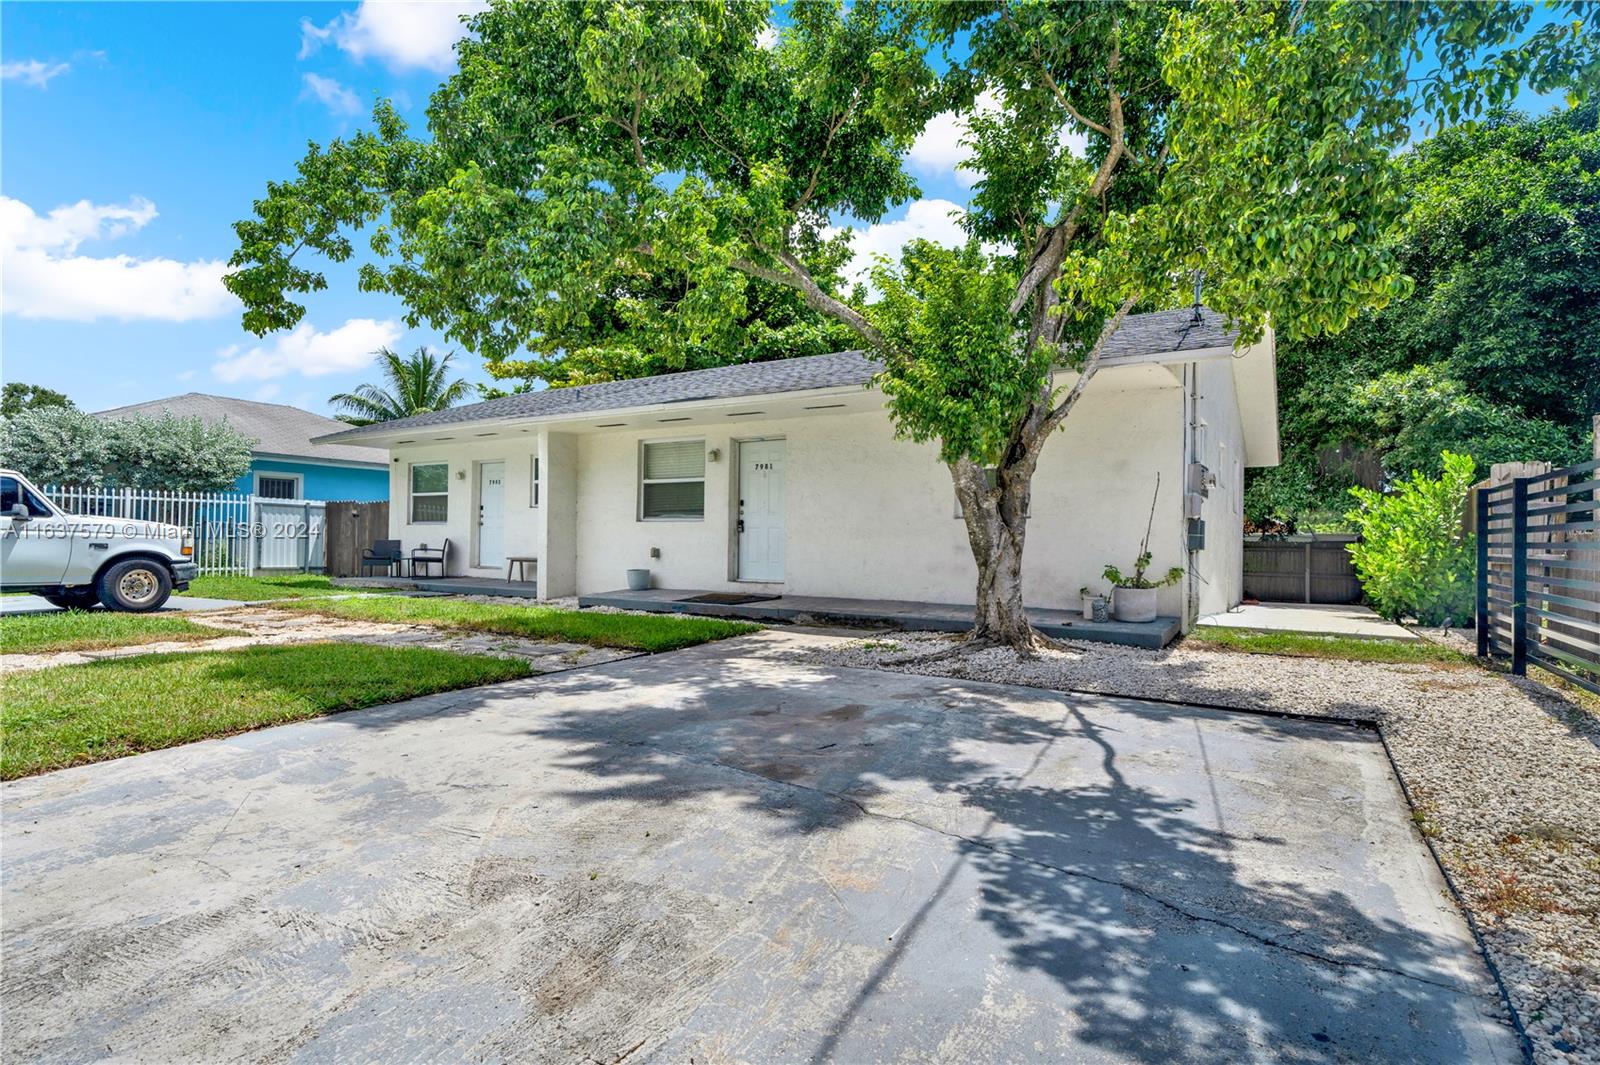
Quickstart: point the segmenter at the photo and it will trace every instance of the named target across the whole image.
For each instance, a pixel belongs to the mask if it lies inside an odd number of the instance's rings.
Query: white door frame
[[[474,465],[475,482],[473,492],[475,511],[471,516],[472,555],[476,568],[491,568],[498,571],[505,566],[505,540],[507,513],[506,502],[506,459],[476,461]],[[499,465],[501,469],[500,501],[500,557],[497,561],[484,562],[482,549],[482,525],[480,519],[482,513],[484,468],[492,465]]]
[[[732,440],[733,454],[732,471],[733,491],[730,495],[730,534],[731,580],[742,583],[781,584],[787,580],[787,553],[785,544],[783,567],[784,572],[776,577],[748,577],[742,571],[741,533],[739,529],[741,510],[744,449],[746,445],[762,443],[778,443],[784,446],[784,487],[787,492],[787,437],[779,434]],[[785,505],[784,522],[784,532],[787,536],[787,514]]]

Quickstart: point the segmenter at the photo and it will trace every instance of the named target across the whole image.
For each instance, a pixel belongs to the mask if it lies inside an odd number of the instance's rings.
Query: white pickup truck
[[[59,607],[88,608],[98,602],[112,611],[147,612],[161,608],[174,589],[183,591],[198,574],[192,531],[179,526],[96,516],[64,514],[18,472],[0,469],[0,589],[36,593]]]

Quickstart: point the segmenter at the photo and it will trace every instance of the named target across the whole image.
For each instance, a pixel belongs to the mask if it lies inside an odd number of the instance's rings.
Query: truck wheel
[[[65,609],[87,610],[93,607],[98,601],[97,591],[92,587],[78,588],[66,589],[59,593],[42,596],[49,602],[58,607]]]
[[[99,601],[109,610],[144,613],[159,609],[167,600],[171,592],[172,580],[167,568],[161,563],[145,559],[132,559],[111,565],[97,578],[96,585]]]

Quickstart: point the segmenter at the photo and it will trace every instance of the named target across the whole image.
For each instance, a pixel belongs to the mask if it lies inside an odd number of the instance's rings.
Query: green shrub
[[[1387,495],[1357,486],[1350,490],[1360,506],[1346,514],[1363,538],[1348,548],[1368,599],[1376,611],[1396,620],[1409,614],[1425,625],[1441,625],[1447,618],[1459,623],[1471,614],[1474,598],[1474,537],[1463,528],[1463,507],[1474,476],[1475,464],[1471,457],[1444,451],[1442,476],[1433,479],[1416,471]]]

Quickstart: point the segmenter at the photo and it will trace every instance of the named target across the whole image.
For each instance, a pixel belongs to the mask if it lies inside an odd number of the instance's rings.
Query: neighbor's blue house
[[[140,414],[157,418],[166,410],[179,417],[199,417],[210,424],[224,421],[255,441],[250,469],[235,485],[235,491],[273,498],[369,502],[387,500],[389,485],[389,455],[384,449],[335,444],[312,444],[311,438],[349,428],[348,424],[291,406],[196,393],[187,394],[98,412],[96,417],[117,418]]]

